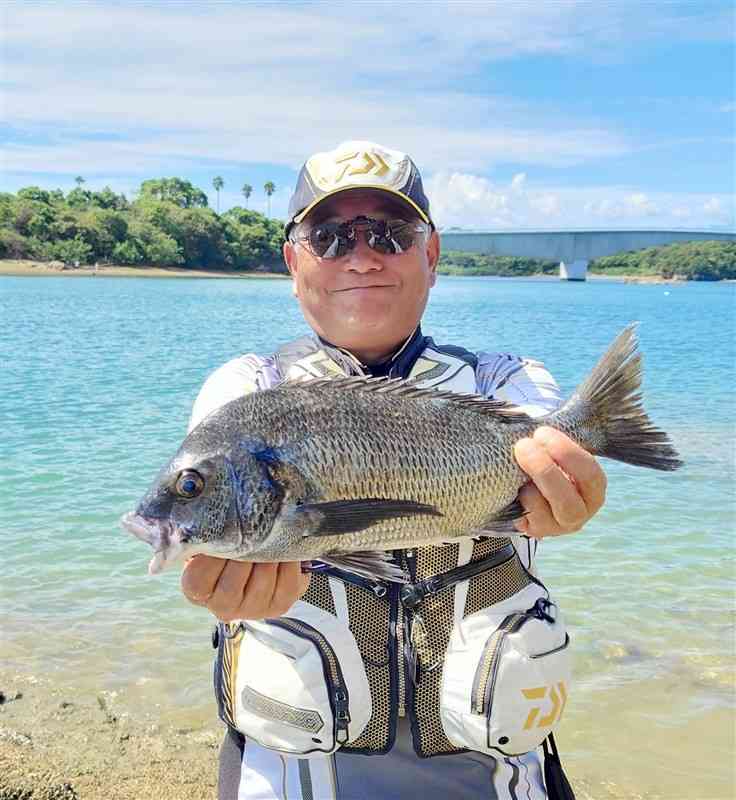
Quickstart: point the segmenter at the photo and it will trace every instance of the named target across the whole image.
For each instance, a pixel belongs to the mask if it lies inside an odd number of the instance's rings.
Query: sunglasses
[[[379,253],[392,255],[404,253],[415,244],[420,235],[427,235],[428,227],[420,222],[400,219],[378,220],[363,216],[359,216],[353,219],[336,222],[317,223],[307,230],[297,235],[294,240],[302,243],[316,257],[327,260],[340,258],[356,246],[359,230],[364,232],[366,242],[370,248]]]

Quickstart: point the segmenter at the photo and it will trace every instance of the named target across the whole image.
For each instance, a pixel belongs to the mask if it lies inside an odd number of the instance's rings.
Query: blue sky
[[[255,187],[249,206],[265,210],[264,182],[277,184],[271,211],[283,219],[298,168],[309,154],[348,139],[366,139],[409,152],[422,170],[436,221],[442,226],[502,228],[735,228],[735,25],[733,3],[601,0],[508,0],[504,2],[318,3],[170,2],[8,2],[0,7],[1,191],[14,191],[25,185],[70,189],[77,174],[85,177],[89,188],[111,187],[132,197],[143,179],[173,175],[184,176],[208,192],[214,207],[213,176],[225,178],[220,210],[243,202],[238,190],[246,181]]]

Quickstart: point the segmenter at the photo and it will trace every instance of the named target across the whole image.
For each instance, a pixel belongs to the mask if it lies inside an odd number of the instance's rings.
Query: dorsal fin
[[[456,404],[475,412],[496,417],[498,421],[509,424],[530,422],[531,418],[517,407],[500,400],[493,400],[476,394],[458,393],[426,387],[418,387],[410,380],[381,377],[337,377],[331,378],[320,378],[291,385],[301,388],[329,389],[339,391],[355,391],[374,394],[391,395],[403,398],[421,400],[441,400]]]

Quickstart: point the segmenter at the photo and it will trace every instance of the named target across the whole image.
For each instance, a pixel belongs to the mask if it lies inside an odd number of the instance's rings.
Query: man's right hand
[[[229,622],[236,619],[259,619],[282,616],[306,592],[309,585],[310,574],[302,574],[300,562],[257,563],[228,560],[197,554],[185,564],[181,579],[182,591],[190,602],[205,607],[223,622]]]

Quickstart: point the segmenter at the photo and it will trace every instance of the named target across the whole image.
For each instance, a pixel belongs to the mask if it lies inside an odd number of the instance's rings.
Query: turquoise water
[[[679,473],[661,474],[608,462],[608,504],[583,533],[544,543],[540,569],[566,612],[574,640],[576,682],[560,737],[573,769],[665,797],[724,798],[733,796],[734,616],[734,534],[736,527],[734,476],[736,345],[734,284],[637,285],[603,281],[574,284],[552,281],[443,277],[433,292],[423,328],[439,341],[527,354],[543,360],[569,393],[616,334],[631,320],[638,320],[645,363],[644,397],[652,418],[670,434],[687,464]],[[147,577],[148,547],[119,531],[118,516],[131,508],[183,437],[192,401],[209,370],[245,351],[263,352],[306,331],[286,280],[252,280],[0,278],[0,463],[2,470],[0,601],[3,665],[26,672],[51,674],[85,688],[117,690],[164,719],[211,719],[209,615],[181,598],[176,573]],[[682,792],[695,764],[710,764],[695,793]]]

